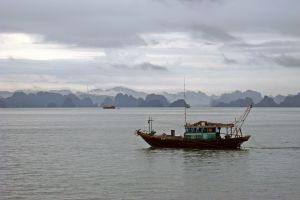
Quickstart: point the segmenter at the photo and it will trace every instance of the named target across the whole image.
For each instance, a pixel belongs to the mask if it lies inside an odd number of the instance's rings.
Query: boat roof
[[[199,122],[191,123],[187,123],[185,127],[188,128],[194,128],[199,127],[208,128],[208,127],[212,128],[216,127],[225,128],[230,128],[234,127],[234,124],[232,123],[219,123],[204,121],[197,121]]]

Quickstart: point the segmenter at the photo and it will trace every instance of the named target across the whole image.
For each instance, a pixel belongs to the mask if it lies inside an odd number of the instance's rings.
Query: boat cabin
[[[192,124],[187,124],[185,125],[185,129],[184,138],[193,139],[211,140],[215,140],[216,139],[221,138],[221,130],[222,128],[226,128],[226,132],[228,135],[228,129],[232,129],[234,126],[234,124],[229,124],[215,123],[204,121],[200,121]]]

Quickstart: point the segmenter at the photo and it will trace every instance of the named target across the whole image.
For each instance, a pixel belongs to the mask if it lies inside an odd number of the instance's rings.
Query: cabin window
[[[203,131],[205,133],[207,133],[207,128],[204,128]]]
[[[197,132],[195,127],[194,129],[193,127],[193,133],[196,133]]]

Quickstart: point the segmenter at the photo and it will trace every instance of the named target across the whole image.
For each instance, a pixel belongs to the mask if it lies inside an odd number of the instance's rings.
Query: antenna
[[[149,130],[149,134],[151,131],[151,123],[150,114],[149,117],[148,122]]]
[[[185,126],[187,124],[186,115],[186,98],[185,85],[185,75],[184,77],[184,112]]]
[[[149,133],[152,133],[153,129],[152,124],[153,120],[151,116],[149,115],[148,123],[149,129]]]

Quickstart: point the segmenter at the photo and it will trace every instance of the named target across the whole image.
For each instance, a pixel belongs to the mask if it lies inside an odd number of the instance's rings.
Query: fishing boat
[[[102,106],[103,109],[115,109],[116,107],[112,105],[105,105],[107,106]]]
[[[248,141],[251,135],[244,135],[241,129],[253,105],[249,105],[245,111],[238,120],[236,120],[232,123],[219,123],[204,121],[200,121],[193,123],[185,123],[184,128],[186,129],[182,137],[181,135],[175,136],[175,130],[171,130],[169,134],[164,133],[160,134],[156,134],[152,127],[153,120],[150,116],[148,121],[149,127],[149,131],[143,131],[140,129],[136,131],[136,135],[142,137],[151,147],[158,148],[181,148],[204,149],[240,149],[242,143]],[[186,118],[186,111],[185,113],[185,120]]]

